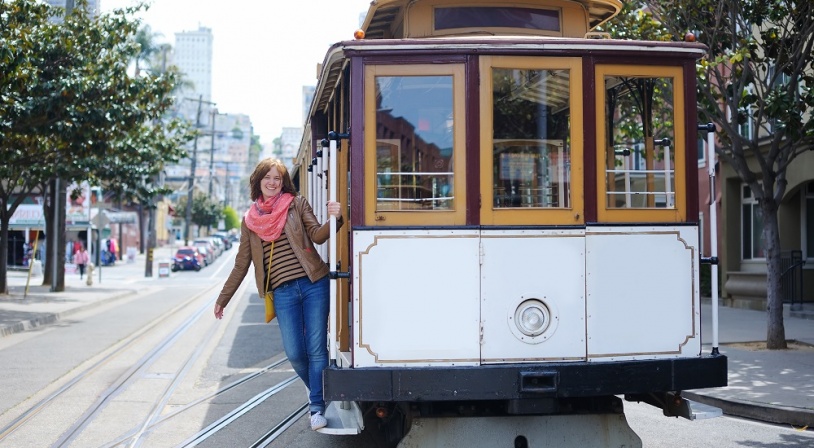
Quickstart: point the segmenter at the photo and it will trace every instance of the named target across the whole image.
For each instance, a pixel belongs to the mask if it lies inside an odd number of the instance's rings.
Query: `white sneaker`
[[[310,424],[312,430],[317,430],[323,428],[327,425],[327,421],[322,412],[318,412],[310,416]]]

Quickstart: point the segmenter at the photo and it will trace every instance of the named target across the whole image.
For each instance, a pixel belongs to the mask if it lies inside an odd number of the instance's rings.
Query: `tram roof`
[[[610,19],[620,12],[623,5],[620,0],[523,0],[519,2],[490,0],[372,0],[362,27],[366,39],[380,39],[406,37],[394,35],[394,29],[401,29],[393,26],[404,20],[405,15],[410,8],[414,7],[416,3],[430,3],[433,7],[442,6],[491,6],[546,7],[560,7],[566,4],[581,6],[587,15],[589,29],[593,29]]]

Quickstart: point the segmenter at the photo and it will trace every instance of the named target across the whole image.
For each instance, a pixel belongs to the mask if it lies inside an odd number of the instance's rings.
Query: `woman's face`
[[[282,175],[281,175],[276,167],[272,167],[269,171],[263,178],[260,183],[262,193],[264,200],[275,196],[281,192],[283,183]]]

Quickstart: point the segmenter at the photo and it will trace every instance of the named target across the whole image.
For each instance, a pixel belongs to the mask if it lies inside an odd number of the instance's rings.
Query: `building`
[[[298,151],[303,134],[303,129],[300,127],[283,127],[281,136],[280,137],[280,152],[279,157],[290,171],[293,167],[293,163]]]
[[[302,119],[301,123],[305,123],[307,119],[310,108],[315,92],[315,86],[302,86]]]
[[[192,121],[197,121],[198,104],[197,99],[207,102],[201,105],[202,114],[209,114],[212,97],[213,36],[211,28],[200,27],[196,30],[175,33],[174,59],[173,63],[184,75],[190,85],[181,89],[178,102],[181,115]],[[206,121],[205,116],[200,119]]]

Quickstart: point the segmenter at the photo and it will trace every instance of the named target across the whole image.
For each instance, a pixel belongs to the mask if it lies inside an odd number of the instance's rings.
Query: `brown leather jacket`
[[[315,216],[311,207],[303,196],[299,195],[290,203],[284,231],[295,254],[312,283],[328,274],[330,268],[322,261],[313,244],[321,244],[328,240],[330,229],[329,221],[321,225]],[[243,220],[241,227],[241,237],[233,268],[223,287],[216,302],[225,308],[246,276],[250,264],[253,264],[258,294],[262,297],[265,293],[265,278],[262,241],[260,237],[249,229]],[[337,221],[337,230],[343,224],[343,220],[340,216]]]

